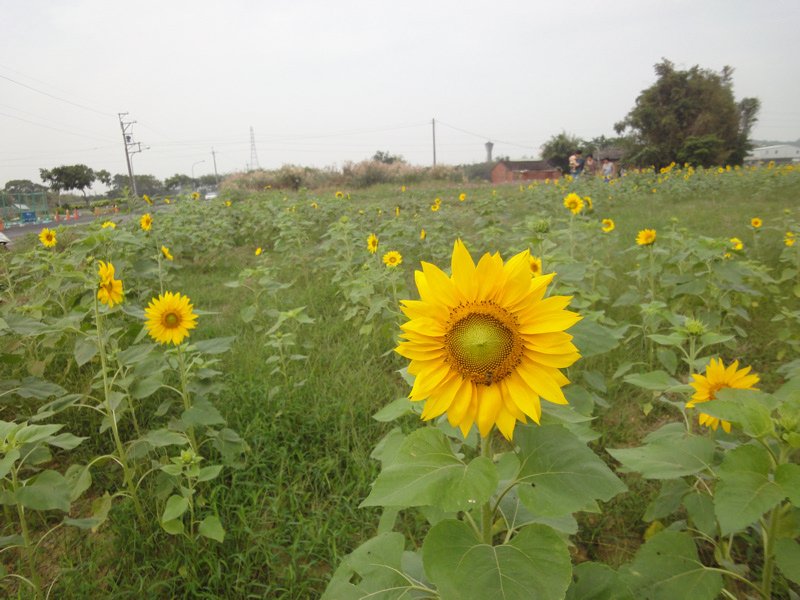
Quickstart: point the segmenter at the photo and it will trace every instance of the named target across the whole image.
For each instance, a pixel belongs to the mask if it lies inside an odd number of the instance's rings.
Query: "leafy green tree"
[[[88,166],[81,164],[67,165],[56,167],[50,170],[44,169],[40,169],[40,176],[43,181],[48,184],[50,188],[58,193],[61,191],[78,190],[82,192],[85,201],[88,207],[88,200],[85,190],[90,187],[97,177],[94,171]],[[60,200],[58,202],[60,206]]]
[[[46,191],[47,187],[36,183],[26,179],[20,179],[16,180],[12,180],[5,183],[4,190],[10,194],[29,193]]]
[[[165,188],[170,191],[177,191],[184,188],[189,189],[193,188],[194,182],[190,176],[183,174],[176,174],[164,180],[164,184]]]
[[[386,151],[377,151],[372,158],[373,161],[380,162],[386,164],[401,163],[405,163],[405,159],[400,155],[393,155]]]
[[[562,132],[553,136],[540,147],[541,155],[543,159],[560,168],[565,173],[569,173],[569,156],[578,149],[587,150],[587,144],[584,140],[562,130]]]
[[[136,186],[137,190],[140,195],[146,194],[149,196],[157,196],[163,194],[165,190],[163,183],[157,178],[155,176],[147,174],[135,175]]]
[[[707,166],[729,164],[741,164],[749,148],[749,136],[761,103],[755,98],[746,98],[736,103],[732,88],[733,68],[725,67],[719,73],[695,66],[687,70],[677,70],[672,62],[664,59],[654,67],[658,80],[638,96],[635,106],[624,119],[614,126],[618,134],[626,133],[631,150],[628,161],[641,166],[650,164],[661,167],[673,162],[687,162],[696,166]]]

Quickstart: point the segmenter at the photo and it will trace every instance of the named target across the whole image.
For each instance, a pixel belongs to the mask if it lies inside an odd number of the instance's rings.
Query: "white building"
[[[746,163],[766,162],[773,161],[776,163],[781,163],[800,162],[800,147],[792,144],[782,144],[778,145],[773,145],[754,148],[745,158]]]

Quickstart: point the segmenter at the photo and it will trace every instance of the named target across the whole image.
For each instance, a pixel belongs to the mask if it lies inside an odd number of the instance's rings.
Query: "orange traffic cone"
[[[115,203],[114,208],[114,214],[119,213],[119,209],[117,205]]]
[[[60,220],[60,216],[58,210],[56,210],[54,217],[55,222],[59,222]]]
[[[78,209],[76,209],[78,208],[74,209],[73,219],[76,220],[77,220],[79,216]]]

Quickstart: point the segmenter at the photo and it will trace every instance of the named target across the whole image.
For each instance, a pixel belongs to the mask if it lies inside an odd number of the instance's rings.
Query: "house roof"
[[[536,171],[553,170],[557,167],[545,160],[503,160],[498,162],[498,164],[502,164],[512,171]]]

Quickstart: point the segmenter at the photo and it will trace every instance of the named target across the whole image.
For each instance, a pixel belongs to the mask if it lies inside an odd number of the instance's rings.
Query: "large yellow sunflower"
[[[185,337],[189,336],[189,330],[195,328],[197,316],[193,312],[193,307],[188,297],[183,296],[179,293],[166,292],[151,300],[145,311],[147,320],[145,325],[150,336],[160,344],[169,343],[176,345],[181,343]]]
[[[150,231],[152,227],[152,218],[149,213],[145,213],[140,219],[140,225],[142,230],[146,231]]]
[[[546,289],[555,274],[532,278],[528,250],[518,254],[504,263],[499,254],[485,254],[476,265],[464,244],[457,239],[452,256],[452,274],[448,276],[436,266],[423,262],[422,270],[414,273],[421,300],[402,301],[402,310],[410,320],[401,326],[403,339],[395,351],[411,360],[408,370],[416,378],[409,398],[414,401],[426,401],[422,414],[424,421],[446,414],[449,422],[467,435],[473,424],[477,424],[481,436],[487,436],[495,424],[507,439],[512,439],[516,421],[526,423],[526,416],[538,423],[541,415],[540,397],[558,404],[567,404],[561,388],[569,382],[559,369],[568,367],[580,357],[566,330],[582,317],[565,309],[571,298],[562,296],[545,297]]]
[[[645,229],[638,232],[636,239],[636,243],[641,246],[648,246],[654,244],[656,237],[656,230],[650,229]]]
[[[696,390],[691,399],[686,405],[687,408],[694,408],[696,404],[714,400],[718,391],[723,388],[746,389],[756,389],[752,387],[760,380],[757,374],[750,374],[751,366],[738,370],[738,361],[734,361],[727,369],[721,359],[712,358],[706,368],[705,375],[693,374],[693,381],[689,384]],[[710,427],[715,431],[721,423],[724,432],[730,432],[731,426],[729,422],[700,412],[699,424]]]
[[[98,275],[100,279],[97,295],[99,301],[111,308],[116,304],[121,304],[123,299],[123,288],[122,281],[114,278],[115,274],[115,268],[111,262],[98,261]]]
[[[43,228],[40,233],[38,237],[43,246],[48,247],[46,248],[54,247],[57,243],[56,235],[55,231],[48,228]]]

